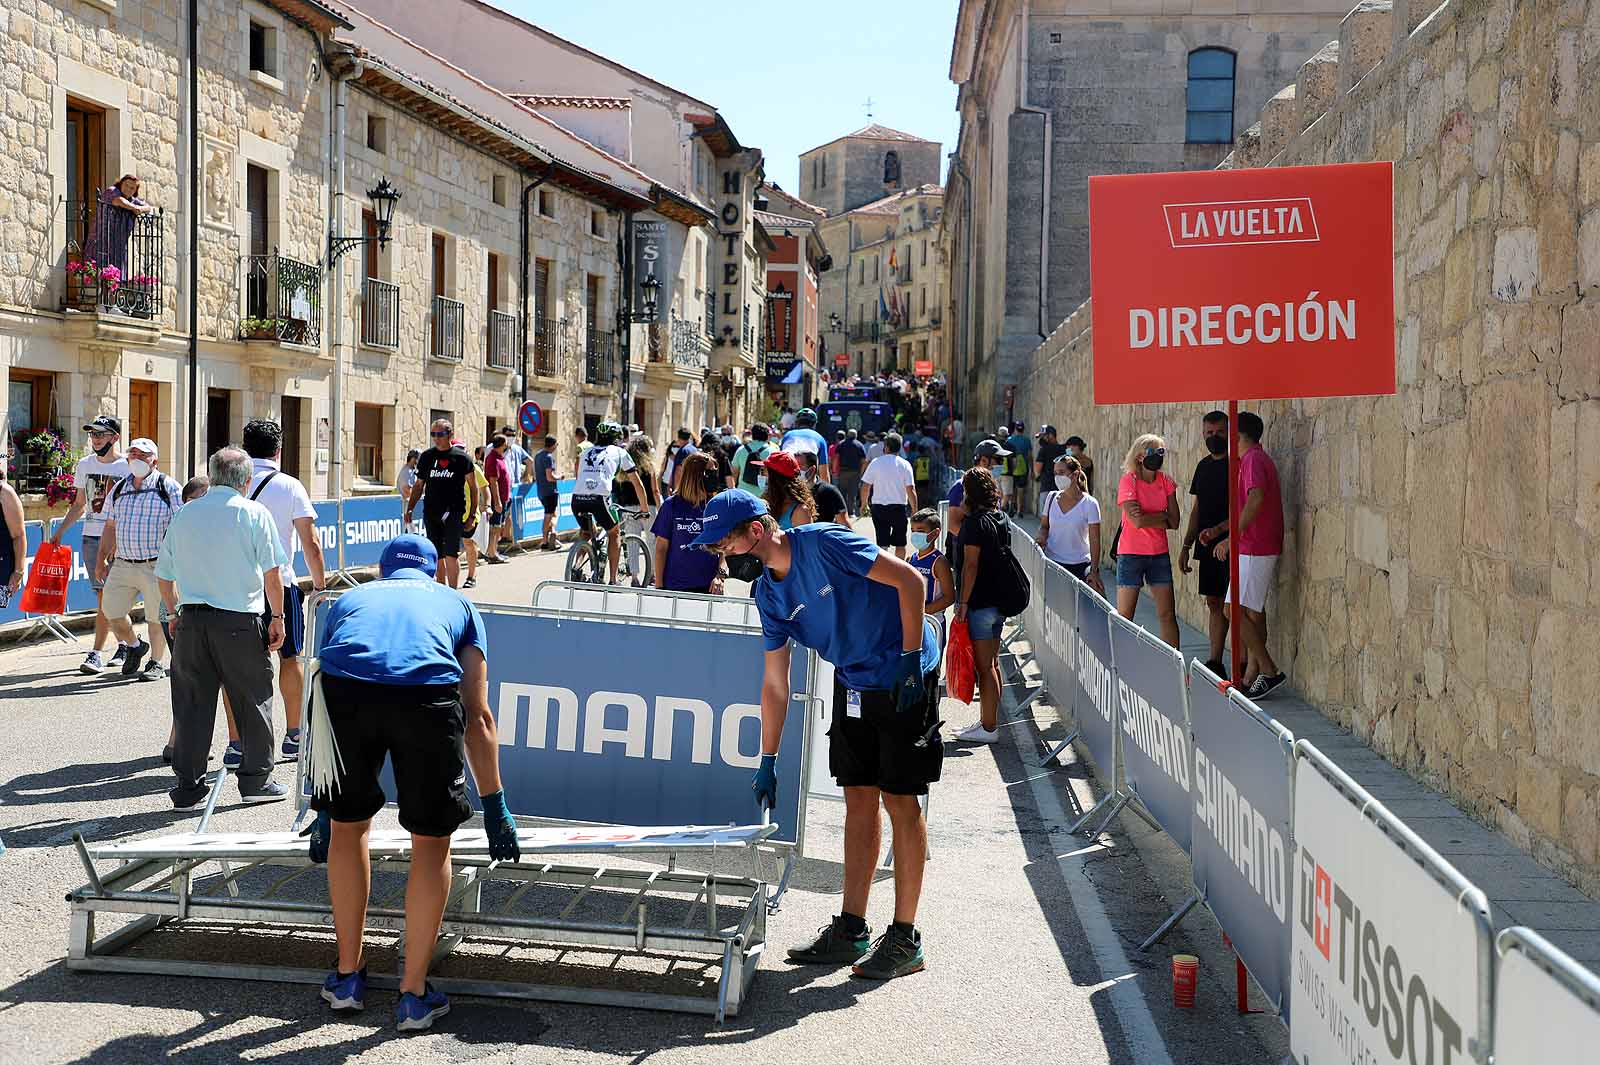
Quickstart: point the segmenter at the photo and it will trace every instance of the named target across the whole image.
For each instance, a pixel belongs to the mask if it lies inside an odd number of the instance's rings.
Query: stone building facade
[[[1023,360],[1088,293],[1087,177],[1091,174],[1139,173],[1215,167],[1244,117],[1253,114],[1333,35],[1352,0],[962,0],[949,73],[959,88],[960,135],[947,182],[951,262],[949,335],[957,358],[952,380],[969,424],[991,424],[1003,416],[1002,388],[1016,382]]]
[[[528,380],[520,316],[519,193],[537,171],[548,176],[529,224],[528,247],[551,291],[539,295],[566,320],[566,336],[541,392],[558,425],[618,411],[614,388],[591,379],[590,335],[614,326],[621,267],[617,241],[624,212],[651,206],[651,178],[351,10],[340,13],[309,0],[199,4],[198,127],[190,138],[185,5],[177,0],[53,1],[0,11],[0,52],[9,80],[0,146],[0,358],[8,376],[8,430],[54,427],[77,445],[79,424],[101,412],[122,417],[125,437],[154,437],[169,471],[183,475],[255,417],[274,417],[286,427],[285,466],[319,494],[388,489],[408,446],[425,447],[430,415],[448,411],[469,444],[513,419]],[[339,261],[344,300],[334,308],[327,236],[369,233],[367,190],[384,177],[402,191],[388,248],[355,250]],[[125,252],[95,222],[120,208],[94,207],[95,193],[125,172],[143,179],[141,193],[162,212],[135,222]],[[346,158],[341,218],[330,228],[331,144]],[[198,224],[198,252],[190,268],[186,246],[192,211]],[[188,325],[191,294],[198,324],[191,374]],[[120,259],[122,281],[113,287],[97,276]],[[14,455],[24,490],[33,489],[27,457]]]
[[[1600,666],[1591,636],[1600,612],[1600,317],[1593,305],[1600,271],[1600,1],[1546,4],[1482,3],[1363,3],[1343,21],[1336,45],[1319,51],[1241,134],[1226,167],[1393,160],[1397,396],[1256,403],[1281,474],[1288,536],[1270,608],[1272,651],[1303,695],[1389,758],[1444,790],[1592,894],[1600,891]],[[1091,400],[1093,325],[1085,303],[1025,360],[1018,397],[1029,425],[1046,421],[1087,438],[1099,468],[1112,471],[1137,433],[1161,431],[1184,471],[1201,454],[1199,405],[1095,407]],[[1199,625],[1205,607],[1190,591],[1178,597],[1183,615]],[[1104,508],[1114,505],[1115,478],[1096,481]]]

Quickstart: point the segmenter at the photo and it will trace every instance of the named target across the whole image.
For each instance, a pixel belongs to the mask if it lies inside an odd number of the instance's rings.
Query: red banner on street
[[[835,352],[834,359],[835,365],[841,367],[847,367],[850,363],[850,356],[848,352]]]
[[[1089,177],[1089,193],[1095,402],[1099,404],[1394,394],[1395,384],[1392,206],[1392,164],[1376,163]]]
[[[918,360],[914,362],[914,371],[915,375],[925,377],[931,377],[934,371],[933,365],[931,360]]]

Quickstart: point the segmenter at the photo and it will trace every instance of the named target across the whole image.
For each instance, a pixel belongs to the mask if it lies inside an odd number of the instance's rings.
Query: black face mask
[[[1144,468],[1152,472],[1159,471],[1162,467],[1164,460],[1164,456],[1159,454],[1147,454],[1143,460],[1143,464]]]
[[[1228,446],[1226,437],[1221,435],[1211,435],[1209,434],[1204,437],[1205,444],[1210,454],[1219,456],[1226,454]]]
[[[730,578],[752,584],[764,574],[764,564],[752,553],[728,554],[724,559]]]
[[[91,445],[92,448],[97,455],[103,458],[109,454],[113,449],[115,445],[114,440],[101,447],[95,448]]]

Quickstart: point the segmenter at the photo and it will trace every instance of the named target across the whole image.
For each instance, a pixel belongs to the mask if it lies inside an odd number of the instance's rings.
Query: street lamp
[[[838,333],[843,331],[843,325],[841,320],[837,313],[830,312],[829,319],[830,331]]]
[[[389,243],[394,210],[402,194],[390,184],[387,178],[383,178],[368,194],[376,221],[377,236],[344,237],[334,235],[330,230],[328,254],[328,263],[330,267],[349,251],[366,243],[376,243],[380,250]]]
[[[655,322],[657,318],[658,305],[661,286],[660,280],[652,274],[640,282],[642,310],[634,316],[634,321],[647,322]]]

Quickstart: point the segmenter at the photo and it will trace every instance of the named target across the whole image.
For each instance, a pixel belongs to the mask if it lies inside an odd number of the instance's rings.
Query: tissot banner
[[[1467,907],[1384,830],[1371,798],[1347,799],[1304,752],[1303,740],[1297,749],[1294,790],[1295,872],[1295,919],[1292,929],[1293,1012],[1290,1021],[1291,1052],[1297,1063],[1363,1062],[1373,1065],[1468,1065],[1470,1043],[1478,1031],[1477,997],[1480,978],[1478,924]]]
[[[1185,701],[1185,669],[1181,653],[1120,616],[1113,616],[1111,637],[1116,671],[1115,685],[1125,781],[1165,831],[1186,852],[1190,852],[1190,744]]]
[[[1273,724],[1235,691],[1225,696],[1216,677],[1197,661],[1191,663],[1189,701],[1193,749],[1191,850],[1194,886],[1267,996],[1278,1005],[1280,1018],[1288,1022],[1291,999],[1290,932],[1293,915],[1293,846],[1290,831],[1293,737]]]
[[[1395,389],[1392,197],[1392,163],[1371,163],[1089,177],[1089,202],[1095,403],[1099,404],[1393,394]]]

